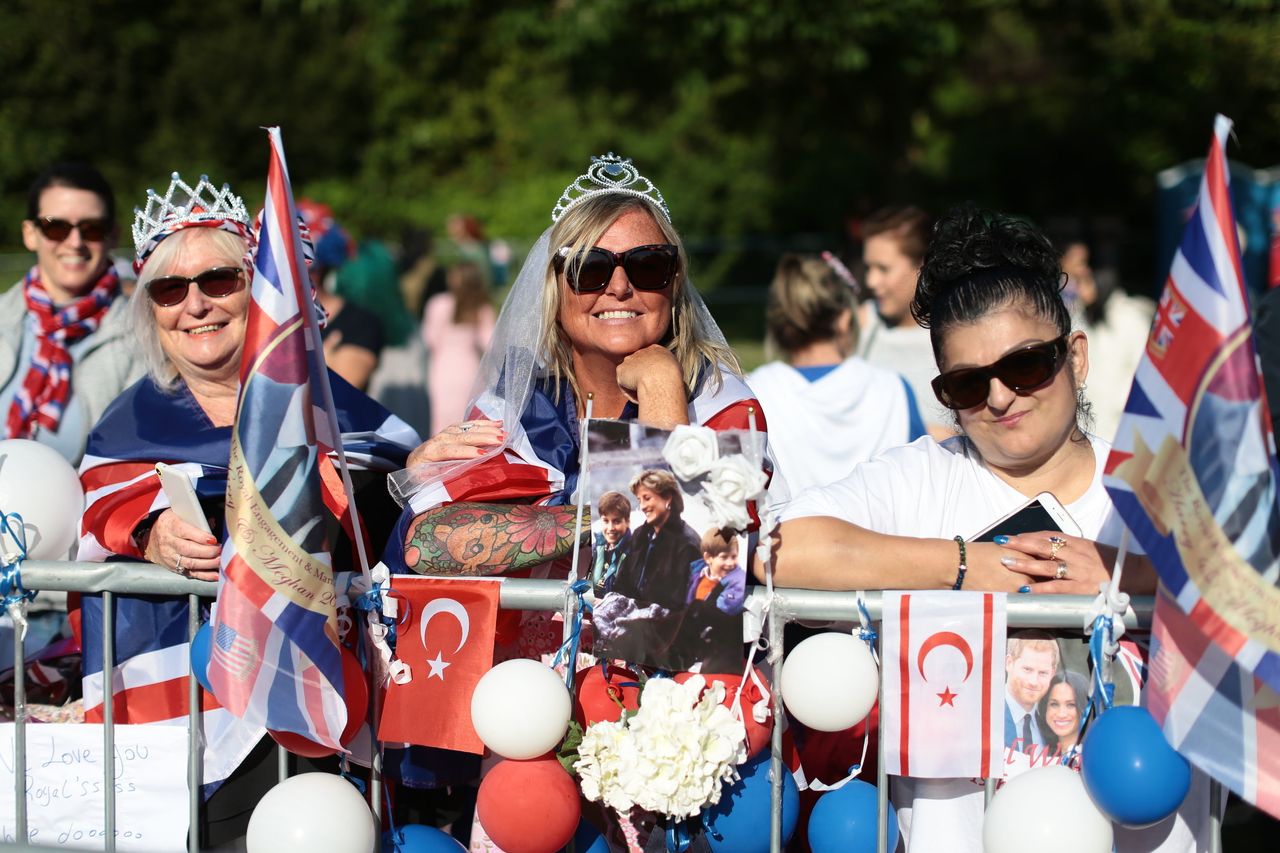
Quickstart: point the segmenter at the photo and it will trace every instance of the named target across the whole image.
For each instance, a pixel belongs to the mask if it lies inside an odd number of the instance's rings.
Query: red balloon
[[[574,712],[574,717],[584,729],[595,723],[603,721],[615,722],[621,718],[624,708],[633,711],[638,709],[640,688],[636,686],[622,686],[626,684],[638,685],[639,677],[635,672],[610,664],[605,674],[600,666],[594,666],[582,673],[577,683]]]
[[[347,722],[339,741],[345,746],[353,739],[365,721],[368,709],[368,688],[365,674],[354,652],[345,647],[341,648],[344,689],[344,698],[347,710]],[[308,758],[321,758],[336,754],[338,750],[323,746],[300,734],[292,732],[268,730],[272,738],[289,752]]]
[[[753,756],[769,745],[773,726],[772,702],[770,698],[769,704],[770,712],[764,723],[757,723],[752,714],[752,707],[766,696],[750,677],[743,689],[739,702],[742,712],[742,719],[746,730],[748,746],[748,757]],[[722,704],[731,708],[735,693],[741,680],[741,674],[713,674],[701,673],[709,688],[716,681],[724,684],[726,694]],[[680,683],[684,683],[693,677],[693,673],[683,672],[675,675],[673,679]],[[768,679],[756,668],[756,674],[762,684],[768,685]]]
[[[577,785],[553,755],[523,761],[507,759],[497,763],[481,782],[477,795],[476,808],[480,823],[493,842],[508,853],[555,853],[565,846],[574,835],[581,818],[581,807]]]

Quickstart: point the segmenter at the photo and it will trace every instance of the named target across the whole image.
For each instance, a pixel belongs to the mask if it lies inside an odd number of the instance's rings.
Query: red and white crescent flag
[[[885,747],[886,769],[889,774],[922,778],[961,778],[1001,776],[1004,747],[1003,694],[1006,635],[1005,595],[992,593],[933,591],[929,592],[885,592],[883,600],[883,699],[881,709],[881,737]]]
[[[441,578],[393,575],[391,588],[398,602],[401,621],[396,628],[396,657],[410,668],[410,679],[402,683],[389,683],[377,738],[384,742],[403,743],[483,754],[484,746],[471,723],[471,697],[478,680],[492,667],[501,580]]]

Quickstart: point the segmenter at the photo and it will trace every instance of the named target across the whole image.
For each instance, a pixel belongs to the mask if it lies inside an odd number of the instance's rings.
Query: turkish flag
[[[479,679],[492,668],[501,579],[442,578],[393,575],[392,590],[401,610],[396,631],[396,657],[408,667],[408,679],[394,679],[389,683],[377,737],[383,742],[404,743],[482,754],[485,747],[472,726],[470,709],[472,694]]]
[[[925,778],[986,777],[1001,775],[1004,746],[1004,664],[1006,640],[1005,595],[996,593],[934,591],[883,593],[883,703],[881,707],[881,738],[885,748],[886,769],[889,774]]]

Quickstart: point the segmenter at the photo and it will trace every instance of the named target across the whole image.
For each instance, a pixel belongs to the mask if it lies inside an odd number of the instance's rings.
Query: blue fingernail
[[[1009,540],[1009,536],[1005,535],[996,535],[992,540],[995,544],[1000,545],[1006,545]]]
[[[1021,586],[1017,592],[1025,594],[1031,592],[1031,586]]]

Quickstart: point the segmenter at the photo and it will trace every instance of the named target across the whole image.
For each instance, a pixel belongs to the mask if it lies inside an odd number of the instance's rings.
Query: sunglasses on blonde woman
[[[622,266],[632,286],[637,290],[650,291],[661,291],[670,284],[675,274],[678,258],[677,246],[669,244],[641,245],[617,254],[600,247],[592,247],[577,258],[570,260],[570,247],[562,247],[552,259],[557,273],[565,275],[567,283],[579,294],[597,292],[606,289],[616,267]]]
[[[1067,335],[1054,340],[1028,346],[1013,351],[988,366],[953,370],[935,377],[931,384],[937,399],[945,406],[953,410],[967,409],[982,404],[988,397],[991,378],[999,379],[1004,386],[1017,393],[1033,390],[1051,381],[1065,361],[1068,349]]]
[[[239,290],[242,284],[243,269],[236,267],[218,267],[206,270],[192,277],[174,275],[158,277],[150,281],[147,286],[147,292],[154,303],[163,307],[170,307],[180,304],[186,299],[190,284],[195,283],[204,295],[213,298],[224,298]]]

